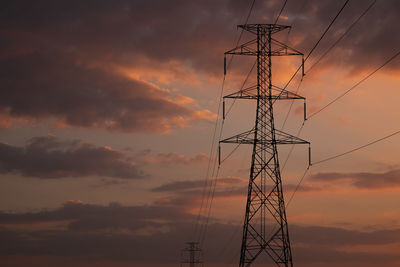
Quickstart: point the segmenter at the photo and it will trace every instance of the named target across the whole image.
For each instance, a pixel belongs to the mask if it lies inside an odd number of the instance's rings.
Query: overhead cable
[[[381,69],[392,61],[398,56],[400,55],[400,50],[393,55],[381,65],[376,69],[370,73],[354,85],[343,93],[321,108],[307,117],[307,119],[308,119],[316,115],[325,109],[338,100],[343,97],[351,91],[353,90],[361,84],[366,80],[372,76]]]

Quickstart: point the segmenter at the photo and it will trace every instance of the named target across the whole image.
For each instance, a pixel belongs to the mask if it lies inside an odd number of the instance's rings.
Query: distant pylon
[[[305,100],[305,98],[273,85],[271,80],[272,74],[272,57],[276,56],[303,55],[303,54],[274,39],[271,35],[291,27],[275,24],[247,24],[237,26],[257,36],[255,38],[225,53],[232,55],[257,56],[257,84],[223,97],[225,102],[225,98],[252,99],[257,101],[255,126],[251,130],[220,141],[222,143],[230,143],[249,144],[253,145],[246,209],[239,266],[250,266],[258,257],[260,260],[262,254],[271,259],[278,266],[293,266],[292,255],[289,236],[278,156],[277,144],[310,144],[307,141],[275,129],[274,122],[273,104],[276,100],[299,99]]]
[[[198,242],[187,242],[187,247],[181,251],[181,267],[190,267],[203,266],[203,263],[201,259],[202,255],[202,251],[198,246]]]

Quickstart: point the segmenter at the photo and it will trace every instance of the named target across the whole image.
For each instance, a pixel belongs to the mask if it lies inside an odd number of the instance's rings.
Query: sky
[[[244,24],[253,0],[210,0],[22,1],[1,1],[0,16],[0,238],[0,259],[3,266],[142,266],[147,267],[178,266],[185,242],[192,241],[196,233],[202,233],[203,266],[225,267],[238,265],[251,155],[251,147],[243,145],[228,157],[234,146],[225,144],[220,148],[223,160],[218,177],[212,171],[218,136],[224,138],[252,129],[255,118],[255,105],[249,101],[227,101],[228,112],[221,130],[220,96],[235,92],[241,87],[255,59],[234,57],[226,75],[222,92],[224,53],[234,47],[242,32],[235,25]],[[296,188],[308,165],[308,146],[279,146],[283,186],[287,207],[287,215],[294,262],[295,266],[400,266],[400,164],[399,160],[400,134],[354,152],[310,167],[296,192]],[[309,116],[351,88],[400,50],[399,0],[350,0],[305,64],[305,77],[296,76],[288,88],[306,97]],[[343,97],[304,122],[300,137],[311,142],[312,161],[317,162],[356,148],[400,130],[399,100],[400,58],[395,58]],[[279,24],[292,26],[291,30],[276,34],[275,38],[307,55],[346,1],[288,0],[278,20]],[[281,101],[274,106],[276,128],[296,135],[303,123],[303,101]],[[279,0],[256,0],[247,23],[274,23],[285,1]],[[272,82],[277,86],[283,87],[301,63],[300,57],[273,58]],[[367,13],[341,38],[351,25],[374,2]],[[254,83],[257,73],[253,70],[245,86]],[[212,206],[207,196],[215,183]],[[339,42],[322,59],[318,60],[340,37]],[[251,34],[242,33],[241,42],[251,39]]]

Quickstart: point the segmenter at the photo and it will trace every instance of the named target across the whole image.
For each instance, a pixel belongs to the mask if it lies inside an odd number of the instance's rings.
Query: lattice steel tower
[[[202,254],[202,250],[198,247],[198,243],[196,242],[187,242],[187,247],[181,251],[181,262],[180,266],[183,267],[190,267],[203,266],[203,263],[201,259]]]
[[[303,54],[274,39],[272,35],[290,27],[276,24],[247,24],[237,26],[257,36],[255,38],[225,53],[229,55],[244,55],[257,57],[257,84],[224,97],[224,102],[226,98],[252,99],[257,101],[255,126],[251,130],[220,141],[222,143],[230,143],[249,144],[253,145],[248,192],[239,266],[250,266],[257,258],[268,257],[279,266],[293,266],[291,249],[285,207],[278,157],[277,144],[309,144],[309,142],[275,129],[274,122],[273,104],[276,100],[299,99],[305,100],[305,98],[276,86],[272,85],[272,57],[276,56],[303,55]]]

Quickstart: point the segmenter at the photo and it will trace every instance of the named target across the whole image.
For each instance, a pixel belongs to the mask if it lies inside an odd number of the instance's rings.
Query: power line
[[[308,166],[304,172],[297,185],[290,198],[286,204],[286,208],[288,207],[293,198],[300,186],[307,173],[309,170],[310,166]]]
[[[309,53],[305,59],[305,61],[309,58],[312,53],[319,44],[325,35],[329,30],[338,17],[344,9],[348,3],[349,1],[350,0],[346,0],[346,1],[341,8],[334,18],[328,26],[322,35],[314,46]]]
[[[241,233],[241,228],[238,232],[234,227],[234,231],[232,234],[230,238],[222,248],[217,254],[218,255],[221,257],[225,257],[222,255],[227,254],[226,258],[227,257],[232,254],[230,253],[234,248],[231,246],[235,244],[235,243],[231,241],[237,236],[237,235]],[[242,159],[238,162],[241,162],[241,166],[245,161],[244,162],[245,155],[248,153],[245,153],[242,157]],[[244,191],[242,197],[245,197],[245,193]],[[248,150],[249,150],[250,150],[250,146],[247,146]],[[228,262],[232,262],[233,261],[233,257],[232,259]],[[229,191],[231,192],[234,190],[233,188]],[[235,166],[238,167],[240,167],[239,166]],[[236,257],[236,256],[237,255],[233,256]],[[246,151],[248,152],[250,151]],[[238,249],[240,249],[239,247]],[[221,163],[222,165],[222,162]]]
[[[205,237],[207,231],[209,219],[210,217],[212,204],[214,197],[217,181],[219,175],[220,167],[219,165],[216,172],[216,175],[214,176],[217,164],[218,155],[217,152],[215,154],[213,168],[212,167],[211,177],[214,180],[211,180],[210,187],[207,198],[205,212],[206,215],[205,222],[203,226],[200,230],[199,237],[199,242],[203,244]],[[218,139],[219,140],[221,139],[224,123],[224,121],[222,120],[219,134]]]
[[[308,0],[304,0],[299,10],[299,13],[301,13],[306,5],[306,4]],[[288,32],[288,34],[289,34],[293,27],[293,26],[297,20],[298,19],[297,15],[294,20],[292,22],[290,26],[290,28]]]
[[[254,7],[255,1],[256,0],[253,0],[249,10],[248,14],[246,18],[246,20],[244,24],[247,24]],[[236,47],[237,47],[242,37],[244,30],[243,28],[242,28],[239,36],[237,41],[236,42],[235,48]],[[233,56],[234,58],[233,54],[230,58],[230,59],[227,65],[226,70],[228,70],[233,60]]]
[[[300,66],[292,76],[284,87],[285,90],[287,87],[302,67],[304,67],[304,64],[308,59],[319,44],[331,27],[349,2],[349,0],[346,0],[346,1],[342,6],[334,18],[330,23],[321,36],[310,51],[306,57],[303,62],[303,66]],[[288,116],[292,108],[294,101],[292,101],[288,112],[285,118],[283,123],[282,128],[283,129],[285,125],[288,118]],[[285,167],[290,157],[294,147],[293,145],[286,159],[283,166]],[[299,83],[295,93],[297,94],[300,88],[300,87],[303,80],[302,78]],[[304,126],[304,121],[298,132],[297,136],[299,135],[302,130]],[[294,194],[293,193],[288,203],[290,203],[291,199],[292,199]],[[304,177],[306,173],[306,171],[303,176],[300,181],[305,178]],[[297,191],[298,186],[297,186],[295,191]],[[308,166],[307,170],[308,172],[308,170],[310,166]]]
[[[213,183],[210,184],[210,189],[208,197],[209,201],[207,203],[209,202],[207,215],[206,216],[205,225],[204,225],[202,234],[199,238],[201,239],[201,243],[203,243],[205,238],[208,226],[209,220],[211,214],[211,210],[216,188],[218,178],[219,176],[220,166],[219,164],[217,168],[217,160],[219,156],[216,152],[215,156],[213,168],[211,175],[214,179]],[[222,132],[223,132],[224,120],[223,120],[221,124],[220,132],[219,133],[218,140],[221,140]]]
[[[200,208],[197,216],[195,228],[194,233],[195,239],[196,237],[200,221],[202,210],[203,212],[203,207],[205,204],[205,198],[207,187],[209,181],[209,177],[213,155],[214,148],[215,144],[215,139],[218,126],[219,115],[221,107],[222,97],[224,89],[225,79],[226,76],[224,75],[220,94],[220,98],[217,111],[217,116],[212,137],[212,142],[210,151],[209,155],[210,155],[208,163],[207,168],[205,179],[205,181],[202,193],[202,198]],[[208,203],[208,198],[207,201]]]
[[[199,237],[200,243],[204,244],[205,239],[208,227],[208,225],[211,213],[212,203],[215,195],[215,191],[218,177],[219,176],[220,166],[218,166],[216,174],[214,180],[213,186],[211,192],[211,197],[207,215],[206,218],[205,224],[203,230],[202,235]]]
[[[362,149],[382,141],[394,136],[398,134],[400,134],[400,130],[383,137],[358,147],[342,153],[338,154],[316,162],[313,162],[312,165],[307,167],[307,168],[300,179],[295,189],[285,207],[289,206],[289,205],[295,194],[298,190],[306,175],[310,168],[311,167],[337,158],[354,152]]]
[[[393,133],[378,139],[366,144],[356,148],[350,150],[333,156],[327,158],[316,162],[312,163],[312,165],[316,165],[333,159],[346,155],[364,148],[382,141],[396,135],[400,133],[400,131],[397,131]]]
[[[312,163],[312,166],[335,159],[342,156],[349,154],[367,147],[387,139],[400,133],[400,131],[397,131],[393,133],[373,141],[364,145],[355,148],[345,152],[332,156],[322,160],[317,161]],[[321,109],[318,111],[310,115],[307,119],[310,118],[316,114],[320,112],[330,105],[332,104],[345,95],[374,74],[382,68],[389,63],[400,54],[400,50],[390,58],[383,64],[375,70],[365,77],[355,85],[348,90],[344,93],[329,103]],[[304,173],[296,187],[296,188],[290,199],[287,204],[288,206],[294,195],[298,189],[304,178],[309,169],[309,166],[306,171]]]
[[[242,84],[242,85],[239,91],[243,90],[243,89],[249,78],[257,62],[257,60],[255,60],[253,64],[244,81]],[[234,98],[233,102],[232,103],[225,114],[225,117],[229,114],[231,110],[237,99],[238,98]]]
[[[330,46],[320,58],[309,68],[307,72],[309,73],[328,53],[342,40],[347,33],[351,31],[351,30],[368,12],[375,4],[378,0],[374,0],[367,8],[350,26],[341,36],[340,38],[336,40],[334,44]],[[288,206],[292,199],[304,177],[310,166],[309,166],[297,185],[295,190],[287,204]],[[294,101],[292,101],[288,112],[283,123],[282,128],[283,129],[285,125],[292,108]],[[283,168],[284,168],[293,150],[294,146],[293,145],[287,157],[283,166]],[[296,91],[296,95],[298,93],[302,80],[300,80],[299,84]],[[304,125],[304,123],[303,123],[297,135],[298,137]]]
[[[308,74],[325,56],[341,41],[348,32],[350,32],[353,27],[360,21],[362,17],[364,17],[377,1],[378,0],[374,0],[361,15],[357,18],[341,36],[341,37],[336,40],[324,53],[307,71]],[[282,129],[284,128],[288,118],[290,112],[291,112],[293,105],[294,101],[291,101],[291,104],[282,125]],[[302,82],[302,80],[300,80],[295,93],[297,94],[300,88],[300,86]]]
[[[377,1],[378,0],[374,0],[361,15],[357,18],[343,34],[331,45],[317,61],[307,70],[307,73],[309,73],[325,56],[342,40],[347,33],[351,31],[351,30],[368,12],[375,4]]]
[[[242,141],[239,142],[225,158],[220,161],[221,166],[222,164],[222,163],[228,159],[239,147],[241,145],[242,145],[246,138],[251,134],[252,134],[252,132],[255,128],[253,127],[245,136]]]
[[[308,59],[314,51],[326,34],[337,19],[342,12],[346,6],[348,4],[349,0],[346,0],[345,2],[334,18],[330,23],[321,36],[310,51],[304,60],[304,62],[302,63],[291,77],[284,87],[281,93],[280,92],[280,96],[289,85],[300,70],[303,66],[304,68],[304,64]]]
[[[283,5],[274,23],[275,26],[278,21],[286,5],[287,1],[288,0],[285,0]]]
[[[285,126],[291,111],[294,103],[294,100],[292,100],[288,111],[285,117],[284,121],[282,125],[281,130],[283,130]],[[295,94],[298,94],[300,87],[302,83],[302,78],[299,82],[299,83],[295,92]]]
[[[388,64],[398,56],[400,55],[400,51],[399,51],[392,56],[380,66],[362,79],[350,88],[340,95],[324,106],[320,109],[308,116],[307,119],[308,119],[314,116],[322,111],[338,100],[343,97],[351,91],[357,87],[362,83],[373,75],[381,69]]]
[[[210,189],[206,201],[204,200],[206,191],[209,178],[209,173],[211,162],[214,161],[211,178],[212,176],[213,178],[217,161],[217,154],[215,154],[215,158],[213,161],[213,154],[216,134],[219,117],[219,112],[220,114],[223,92],[226,79],[226,73],[224,76],[220,95],[218,107],[218,111],[217,118],[215,124],[210,155],[209,163],[206,176],[201,205],[197,219],[195,231],[195,236],[196,238],[197,230],[204,204],[204,201],[206,202],[206,207],[204,211],[207,215],[205,219],[205,224],[200,229],[199,236],[198,240],[202,240],[204,242],[210,215],[212,203],[214,197],[216,184],[217,182],[217,178],[219,171],[219,166],[218,168],[216,177],[213,179],[216,180],[212,183],[210,183]],[[255,4],[255,0],[253,0],[251,5],[246,19],[245,24],[247,24]],[[236,43],[236,47],[238,45],[242,37],[243,33],[243,28]],[[221,139],[222,132],[224,124],[222,120],[219,139]],[[228,69],[232,62],[234,56],[232,56],[228,64],[227,69]]]
[[[290,150],[285,160],[283,165],[282,166],[281,171],[283,171],[284,170],[289,159],[292,153],[295,146],[296,145],[292,145]],[[303,122],[301,127],[299,129],[296,135],[294,136],[299,137],[302,130],[304,126],[305,122]]]

